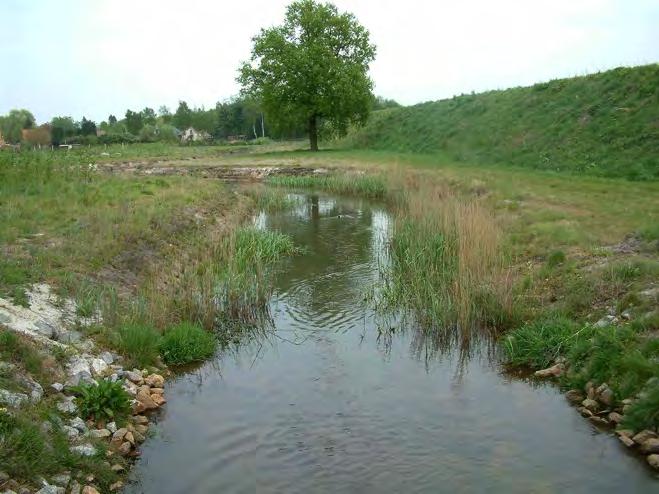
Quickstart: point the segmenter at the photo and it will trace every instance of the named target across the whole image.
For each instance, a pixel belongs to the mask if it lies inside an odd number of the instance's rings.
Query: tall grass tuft
[[[406,188],[398,200],[399,204],[390,250],[390,264],[385,270],[386,287],[382,294],[382,302],[387,306],[405,308],[412,312],[421,327],[439,334],[447,343],[457,343],[463,349],[467,349],[476,332],[487,326],[499,327],[507,322],[512,312],[509,286],[500,250],[500,234],[494,219],[486,209],[473,199],[456,196],[442,184],[418,183],[412,189]]]
[[[114,340],[114,346],[119,352],[128,358],[130,363],[141,368],[146,366],[153,365],[157,362],[159,351],[158,351],[161,335],[154,329],[148,325],[135,323],[128,323],[120,326],[117,331]]]
[[[185,322],[177,325],[169,329],[164,333],[160,346],[160,353],[165,363],[169,365],[181,365],[196,362],[200,362],[210,357],[214,354],[217,345],[217,341],[213,334],[203,329],[201,326]]]

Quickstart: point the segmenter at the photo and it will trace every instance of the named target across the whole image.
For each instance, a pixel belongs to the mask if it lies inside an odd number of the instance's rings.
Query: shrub
[[[120,327],[115,338],[115,347],[134,364],[141,367],[155,364],[158,357],[158,347],[161,336],[156,330],[149,326],[140,324],[126,324]]]
[[[565,262],[566,258],[565,253],[560,250],[556,250],[551,253],[548,257],[546,263],[548,268],[552,268],[556,267]]]
[[[90,418],[96,421],[107,420],[120,420],[125,418],[130,412],[130,396],[123,388],[121,382],[113,382],[109,380],[102,380],[95,384],[85,384],[74,387],[73,390],[76,395],[76,403],[80,411],[81,416],[85,418]]]
[[[160,352],[163,359],[167,364],[178,365],[202,361],[212,356],[216,347],[216,340],[213,334],[206,331],[198,325],[186,322],[177,325],[165,332],[160,345]]]

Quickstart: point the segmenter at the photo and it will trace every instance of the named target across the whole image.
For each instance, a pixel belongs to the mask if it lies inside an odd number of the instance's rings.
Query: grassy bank
[[[31,305],[27,292],[34,283],[46,283],[55,288],[62,305],[70,297],[76,304],[74,327],[85,337],[122,355],[126,368],[185,364],[205,360],[214,354],[218,342],[231,337],[236,326],[257,322],[271,291],[270,267],[280,258],[298,251],[287,236],[246,227],[245,222],[258,203],[277,208],[287,205],[279,193],[262,197],[258,191],[247,194],[231,190],[217,180],[178,176],[148,177],[114,175],[97,172],[85,153],[33,152],[0,152],[0,249],[0,296],[23,306]],[[107,489],[123,475],[106,463],[107,442],[91,440],[97,451],[92,457],[73,453],[51,384],[63,381],[73,347],[47,346],[3,329],[0,323],[0,388],[15,393],[28,393],[27,384],[38,382],[46,392],[36,405],[13,405],[0,410],[1,470],[15,480],[35,485],[41,476],[48,479],[67,470],[79,479],[93,476],[95,484]],[[110,384],[78,391],[79,408],[85,417],[111,410],[120,413],[121,385]],[[123,459],[115,457],[112,466],[128,466]]]
[[[556,80],[527,87],[460,96],[445,100],[376,112],[363,129],[356,130],[345,143],[352,147],[439,155],[448,161],[483,164],[509,164],[523,167],[590,175],[646,180],[658,178],[657,146],[659,134],[656,124],[659,103],[656,88],[659,83],[659,64],[617,69],[587,76]]]

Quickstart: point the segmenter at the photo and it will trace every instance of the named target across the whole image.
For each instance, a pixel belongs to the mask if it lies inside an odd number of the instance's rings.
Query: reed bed
[[[323,190],[331,193],[340,194],[353,194],[368,198],[379,199],[384,198],[387,192],[387,184],[384,178],[379,175],[371,175],[355,173],[348,173],[346,174],[310,175],[272,177],[268,180],[268,184],[279,187],[296,188],[309,188]]]
[[[511,285],[502,254],[502,235],[492,214],[473,197],[457,194],[444,184],[412,177],[393,175],[391,188],[400,191],[396,199],[395,222],[390,247],[390,262],[384,270],[385,287],[380,296],[380,306],[389,309],[403,308],[413,316],[416,323],[423,331],[432,333],[439,346],[452,347],[456,343],[461,349],[468,350],[473,339],[485,331],[489,333],[505,327],[512,317]]]

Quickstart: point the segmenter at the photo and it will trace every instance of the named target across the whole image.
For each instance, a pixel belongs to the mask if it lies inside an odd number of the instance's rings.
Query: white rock
[[[31,383],[31,387],[30,398],[33,403],[39,402],[42,398],[44,393],[42,386],[37,382],[36,381],[32,381]]]
[[[127,380],[124,384],[123,388],[131,395],[133,396],[137,395],[138,389],[139,389],[137,385],[132,382]]]
[[[59,401],[56,406],[58,410],[64,413],[72,413],[70,414],[76,413],[77,407],[74,401],[75,397],[66,397]]]
[[[62,392],[63,388],[64,390],[64,385],[60,383],[57,382],[52,384],[51,387],[53,389],[57,392]]]
[[[93,374],[96,375],[100,375],[104,373],[108,368],[108,365],[103,359],[97,358],[91,360],[91,369]]]
[[[37,491],[36,494],[63,494],[65,493],[65,489],[63,487],[51,485],[46,485]]]
[[[78,356],[75,356],[71,358],[67,367],[68,374],[73,377],[82,373],[91,374],[91,371],[89,363],[86,359]]]
[[[106,427],[113,435],[117,430],[117,426],[115,422],[114,421],[109,423],[106,426]]]
[[[594,325],[597,328],[603,328],[607,327],[611,325],[611,321],[607,318],[609,317],[604,317],[596,322]]]
[[[124,376],[130,381],[136,384],[141,384],[139,383],[143,382],[143,378],[142,374],[138,371],[125,371]]]
[[[84,445],[72,446],[70,449],[71,452],[78,454],[82,456],[92,456],[96,454],[96,450],[92,445],[88,444],[82,444]]]
[[[105,351],[100,354],[99,357],[101,359],[107,364],[109,365],[113,364],[114,360],[112,353]]]
[[[78,429],[67,425],[63,425],[62,428],[63,432],[66,434],[69,439],[73,439],[79,436],[80,433]]]
[[[52,477],[52,482],[57,485],[61,486],[66,487],[70,481],[71,477],[71,475],[67,473],[61,473],[63,474],[56,475]]]
[[[75,428],[80,432],[83,433],[87,432],[88,428],[85,422],[79,417],[74,418],[70,420],[70,425]]]
[[[19,407],[30,400],[27,394],[21,393],[16,393],[8,391],[9,390],[0,389],[0,404],[7,405],[13,407]]]
[[[537,377],[551,377],[553,376],[558,377],[562,375],[565,367],[563,363],[558,363],[553,366],[548,368],[536,371],[534,374]]]

